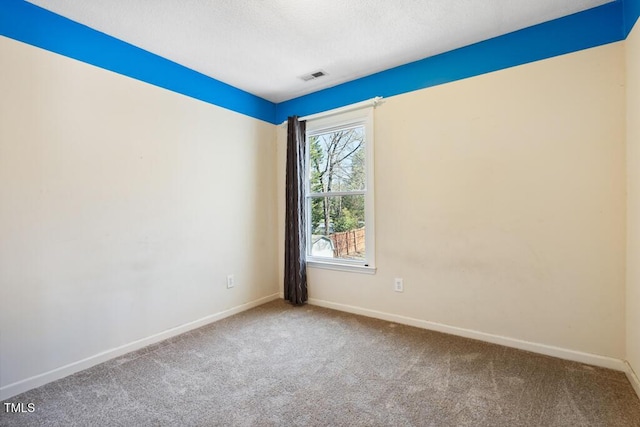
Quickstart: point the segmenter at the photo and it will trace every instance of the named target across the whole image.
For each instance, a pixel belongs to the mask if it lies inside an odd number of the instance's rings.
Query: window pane
[[[323,192],[340,191],[361,190],[365,189],[365,135],[363,126],[351,128],[310,136],[309,148],[310,164],[310,192]]]
[[[311,197],[311,256],[360,260],[365,260],[365,236],[364,195],[347,195],[349,196],[317,197]]]

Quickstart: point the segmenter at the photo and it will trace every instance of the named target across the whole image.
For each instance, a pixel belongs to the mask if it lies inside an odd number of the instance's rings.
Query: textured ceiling
[[[274,102],[279,102],[400,65],[610,2],[609,0],[272,0],[29,0],[30,2],[209,76]],[[300,76],[322,69],[328,76],[305,82]]]

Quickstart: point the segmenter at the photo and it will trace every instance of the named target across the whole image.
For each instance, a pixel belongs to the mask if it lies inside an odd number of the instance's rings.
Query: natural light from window
[[[326,126],[319,125],[311,126],[307,133],[308,172],[307,205],[307,255],[313,261],[369,266],[373,247],[368,240],[371,236],[368,222],[372,214],[369,200],[371,183],[369,159],[370,151],[367,119],[361,118],[336,125],[335,121],[325,121]]]

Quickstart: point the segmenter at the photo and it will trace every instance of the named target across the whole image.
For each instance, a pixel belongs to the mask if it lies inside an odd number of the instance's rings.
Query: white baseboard
[[[35,376],[10,384],[0,388],[0,400],[4,400],[24,392],[83,370],[144,347],[181,334],[266,303],[277,299],[281,296],[276,293],[202,318],[142,339],[114,348]]]
[[[640,397],[640,380],[636,373],[628,361],[625,361],[625,365],[626,369],[625,372],[629,381],[634,389],[639,399]]]
[[[501,336],[424,320],[407,317],[354,306],[326,301],[313,298],[309,298],[309,304],[393,322],[463,337],[501,345],[581,363],[627,372],[627,368],[625,362],[619,359],[572,350]]]

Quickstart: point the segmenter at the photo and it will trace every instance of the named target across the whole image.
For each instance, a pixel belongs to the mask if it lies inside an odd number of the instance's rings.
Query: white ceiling
[[[35,4],[214,78],[274,102],[279,102],[400,65],[560,17],[607,3],[612,0],[263,0],[28,0]],[[306,83],[298,77],[320,69],[329,74],[324,77]]]

